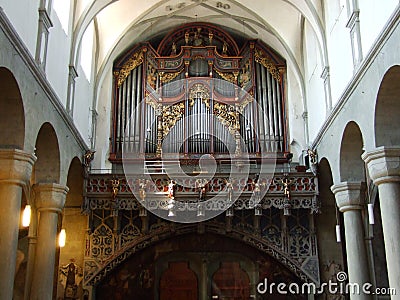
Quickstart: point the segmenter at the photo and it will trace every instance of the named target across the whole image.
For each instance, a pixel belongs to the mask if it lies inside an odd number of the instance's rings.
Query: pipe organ
[[[211,154],[217,159],[233,153],[237,155],[245,152],[251,156],[258,157],[263,153],[287,153],[287,144],[285,108],[285,80],[286,62],[270,48],[258,40],[234,39],[231,35],[217,27],[204,23],[191,23],[180,27],[165,36],[161,41],[150,41],[136,45],[114,63],[113,115],[110,160],[116,163],[120,162],[124,152],[151,160],[172,153],[188,158],[207,153]]]

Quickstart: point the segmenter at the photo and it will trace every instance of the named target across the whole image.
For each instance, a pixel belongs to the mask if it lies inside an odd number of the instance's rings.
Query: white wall
[[[304,61],[305,67],[304,76],[306,88],[306,94],[309,125],[309,138],[311,142],[316,136],[325,119],[327,106],[325,98],[324,83],[321,77],[323,68],[320,51],[318,46],[318,42],[314,33],[314,32],[308,22],[306,22],[304,30]]]
[[[289,143],[292,145],[296,143],[303,149],[307,147],[305,140],[304,133],[303,106],[303,102],[304,100],[301,94],[301,91],[298,80],[296,79],[295,75],[292,70],[288,67],[287,80],[287,85],[291,88],[286,88],[287,93],[286,97],[288,106],[286,111],[288,118],[288,122],[289,126],[288,130],[289,134]],[[290,151],[294,154],[293,161],[297,160],[301,153],[296,153],[300,150],[294,147],[290,147]]]
[[[69,64],[69,58],[71,41],[64,31],[61,25],[57,15],[53,9],[50,17],[54,26],[50,29],[47,54],[46,67],[46,75],[53,88],[57,94],[64,107],[66,107],[68,82]]]
[[[104,80],[100,84],[100,88],[98,93],[97,102],[97,107],[98,117],[96,126],[96,153],[95,158],[92,164],[92,168],[103,169],[108,169],[112,167],[109,161],[108,162],[110,143],[111,122],[112,88],[112,72],[111,67],[105,74]]]
[[[359,0],[360,18],[360,23],[361,39],[363,50],[364,56],[367,54],[374,42],[392,13],[399,3],[399,0],[386,0],[382,1],[370,0]]]
[[[325,12],[326,32],[330,70],[330,74],[332,95],[332,105],[334,106],[337,102],[346,86],[353,74],[353,65],[351,45],[350,34],[350,30],[346,27],[347,19],[348,21],[346,7],[340,4],[339,0],[325,0]],[[343,3],[346,1],[340,1]]]
[[[32,56],[35,57],[38,27],[39,14],[38,12],[39,4],[39,0],[0,0],[0,6],[4,11],[8,18],[11,22],[18,33],[20,37],[29,50]]]
[[[90,145],[91,129],[91,110],[93,95],[93,86],[89,82],[85,76],[83,71],[80,65],[77,67],[78,76],[75,81],[75,96],[74,103],[73,118],[74,122],[82,136],[89,146]]]

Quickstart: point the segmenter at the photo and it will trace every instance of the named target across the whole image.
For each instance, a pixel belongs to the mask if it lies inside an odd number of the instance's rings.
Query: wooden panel
[[[160,300],[198,300],[198,285],[197,278],[195,274],[189,267],[188,262],[169,262],[169,268],[162,274],[160,282]]]
[[[246,300],[250,298],[250,281],[248,276],[246,272],[240,268],[239,262],[222,262],[220,267],[213,276],[212,291],[212,296],[218,296],[218,299],[231,300]]]

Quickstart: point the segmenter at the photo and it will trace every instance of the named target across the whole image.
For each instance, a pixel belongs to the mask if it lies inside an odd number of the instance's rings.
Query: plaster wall
[[[375,134],[374,130],[375,108],[376,100],[380,85],[384,75],[390,67],[400,64],[400,45],[398,42],[400,39],[400,11],[398,8],[396,12],[392,17],[390,25],[385,32],[379,44],[375,45],[367,56],[359,71],[355,74],[345,90],[341,98],[323,126],[314,142],[318,152],[319,158],[326,157],[332,167],[333,179],[335,184],[340,182],[339,169],[340,151],[340,147],[345,126],[348,122],[352,121],[356,122],[360,129],[364,143],[364,150],[369,151],[375,148]]]
[[[63,109],[59,99],[44,76],[43,72],[38,68],[35,62],[21,40],[16,35],[11,26],[5,29],[1,25],[0,34],[0,45],[2,45],[2,54],[0,57],[0,66],[4,67],[10,70],[14,76],[18,84],[23,102],[25,114],[25,135],[24,150],[33,153],[38,133],[43,123],[48,122],[53,126],[57,136],[60,149],[60,184],[66,184],[68,169],[72,158],[76,156],[81,157],[86,147],[87,147],[79,134],[76,130],[70,118]],[[2,24],[9,24],[7,18],[4,14],[0,14],[0,20]]]

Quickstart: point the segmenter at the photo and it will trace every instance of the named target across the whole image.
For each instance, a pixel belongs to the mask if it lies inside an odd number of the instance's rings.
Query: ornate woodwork
[[[208,203],[204,207],[205,212],[215,210],[228,209],[226,199],[229,195],[230,185],[233,193],[240,191],[241,195],[233,204],[233,215],[221,214],[217,217],[203,223],[203,231],[222,234],[241,241],[279,260],[303,281],[319,282],[318,256],[314,223],[314,214],[319,211],[317,178],[311,173],[294,173],[288,174],[278,173],[272,178],[257,178],[262,187],[269,180],[268,191],[260,202],[261,215],[255,215],[254,188],[255,178],[228,183],[226,177],[215,177],[208,185],[207,198],[219,194],[225,197]],[[160,210],[167,210],[168,179],[162,174],[153,176],[153,182],[143,182],[140,177],[127,180],[121,175],[118,196],[112,199],[112,177],[108,174],[91,174],[87,180],[85,195],[84,212],[88,214],[90,220],[87,234],[84,285],[94,285],[113,269],[136,252],[151,246],[154,242],[185,233],[198,232],[198,224],[177,224],[163,221],[151,213]],[[184,187],[177,185],[175,199],[178,211],[192,211],[195,220],[198,207],[198,191],[194,188]],[[290,191],[291,213],[288,217],[284,215],[285,194],[282,182],[286,178],[292,183],[287,187]],[[131,187],[137,192],[145,186],[148,212],[142,206],[141,201],[133,196]],[[196,185],[194,177],[192,186]]]
[[[213,153],[218,160],[218,155],[229,152],[229,140],[236,144],[239,136],[244,140],[244,145],[234,145],[236,154],[244,152],[259,154],[264,152],[283,153],[287,151],[285,112],[285,99],[284,78],[286,67],[285,61],[272,50],[258,40],[233,39],[227,32],[207,23],[190,23],[177,28],[165,36],[161,42],[151,40],[135,46],[116,61],[114,65],[113,124],[111,142],[110,160],[114,163],[120,163],[125,152],[149,159],[159,158],[162,151],[179,153],[186,158],[199,153]],[[185,131],[188,123],[177,121],[181,118],[193,118],[194,111],[202,113],[193,121],[202,126],[193,132]],[[179,139],[182,146],[169,146],[160,149],[174,126],[174,139]],[[227,109],[235,112],[234,121],[221,117]],[[206,108],[194,108],[197,100],[205,103]],[[209,143],[207,147],[202,148],[195,145],[202,142]],[[176,116],[172,117],[178,104],[180,109]],[[162,114],[158,116],[155,107],[160,107]],[[202,131],[204,135],[197,135],[196,131]],[[222,146],[225,141],[228,145]]]

